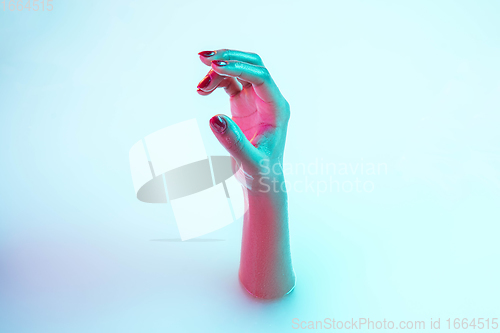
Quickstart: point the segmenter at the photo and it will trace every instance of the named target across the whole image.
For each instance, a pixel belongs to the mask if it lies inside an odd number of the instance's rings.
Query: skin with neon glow
[[[258,54],[224,49],[222,50],[200,52],[200,60],[211,69],[199,83],[197,92],[204,96],[210,95],[218,88],[223,88],[229,96],[231,116],[217,115],[211,118],[210,125],[215,136],[236,161],[236,165],[244,170],[246,185],[245,198],[248,209],[244,217],[239,279],[246,290],[256,297],[269,299],[281,297],[292,291],[295,285],[295,276],[292,265],[289,236],[287,198],[282,169],[287,126],[290,115],[290,107],[273,80]]]

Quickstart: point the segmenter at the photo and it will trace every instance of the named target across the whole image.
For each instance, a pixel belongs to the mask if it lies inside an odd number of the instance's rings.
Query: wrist
[[[269,174],[259,174],[253,181],[253,185],[251,189],[249,189],[249,195],[260,196],[286,196],[287,193],[285,179],[283,174],[277,174],[271,173]]]
[[[254,165],[240,165],[235,173],[235,175],[238,180],[246,189],[249,195],[259,196],[274,195],[272,196],[281,195],[286,195],[286,187],[282,164],[281,160],[279,159],[273,162],[268,159],[264,159],[259,162],[258,166]]]

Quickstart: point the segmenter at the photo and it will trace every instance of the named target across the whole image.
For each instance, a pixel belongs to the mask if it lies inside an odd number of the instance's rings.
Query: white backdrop
[[[441,328],[446,329],[446,318],[499,318],[499,186],[500,30],[498,1],[440,1],[256,1],[246,2],[166,1],[53,1],[53,11],[0,11],[0,124],[2,189],[0,193],[0,332],[293,332],[292,319],[308,320],[367,318],[372,320],[417,321],[441,318]],[[286,177],[296,189],[289,192],[292,250],[298,285],[291,295],[276,302],[260,302],[245,294],[237,279],[242,220],[195,241],[180,242],[170,205],[142,203],[135,198],[127,155],[134,142],[159,129],[194,117],[199,122],[208,155],[224,154],[208,127],[208,119],[216,113],[229,113],[227,96],[221,91],[205,98],[197,95],[196,86],[208,69],[198,60],[197,51],[229,48],[259,52],[292,109],[285,159],[296,170]],[[317,188],[333,181],[356,183],[373,185],[373,191],[340,189],[318,193]],[[348,166],[348,174],[314,174],[315,166],[331,164]],[[370,163],[384,166],[374,175],[360,174],[356,166],[368,168]],[[309,173],[300,172],[300,165],[311,166]]]

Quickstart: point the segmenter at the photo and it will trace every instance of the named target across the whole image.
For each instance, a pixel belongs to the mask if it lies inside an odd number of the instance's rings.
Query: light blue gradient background
[[[500,135],[500,3],[496,1],[263,1],[240,2],[172,1],[54,1],[53,12],[0,12],[0,173],[0,333],[28,332],[285,332],[292,331],[292,319],[313,320],[367,317],[373,320],[421,320],[455,318],[500,317],[499,263]],[[373,193],[290,193],[290,223],[297,289],[287,297],[277,302],[259,302],[244,293],[237,280],[242,220],[192,243],[164,241],[179,238],[170,206],[141,203],[134,197],[127,152],[136,141],[161,128],[192,118],[198,119],[209,155],[224,153],[210,131],[207,121],[214,113],[229,113],[227,97],[220,91],[207,98],[196,95],[196,85],[208,69],[198,60],[197,51],[228,48],[259,52],[292,108],[286,154],[287,163],[332,162],[379,162],[388,164],[388,174],[370,178],[377,185]],[[303,176],[290,174],[289,181],[300,180]]]

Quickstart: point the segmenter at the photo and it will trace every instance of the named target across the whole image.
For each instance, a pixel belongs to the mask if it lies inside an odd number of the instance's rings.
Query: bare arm
[[[244,218],[240,268],[240,280],[247,290],[255,296],[263,298],[274,298],[282,296],[291,291],[295,284],[295,277],[292,265],[289,240],[288,219],[287,196],[286,192],[281,191],[282,179],[273,184],[280,189],[276,192],[261,193],[249,192],[248,197],[249,208]]]

